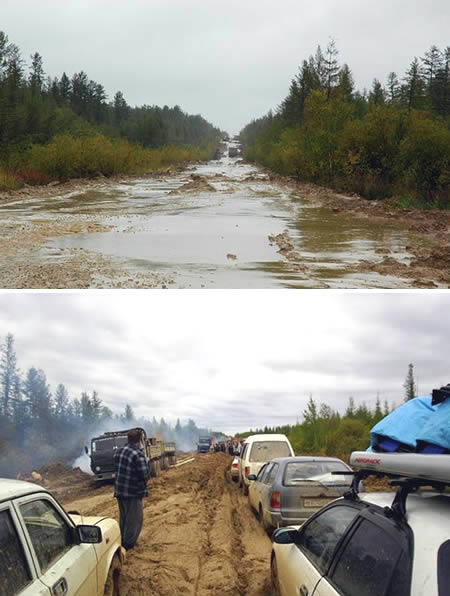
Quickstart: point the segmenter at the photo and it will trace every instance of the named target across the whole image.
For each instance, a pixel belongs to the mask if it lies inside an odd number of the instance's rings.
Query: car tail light
[[[273,491],[271,495],[271,502],[270,504],[272,509],[279,509],[280,507],[280,492],[276,491]]]
[[[239,466],[239,464],[237,463],[233,463],[232,466],[232,468],[238,468]]]
[[[250,467],[246,466],[244,472],[246,479],[250,473]]]

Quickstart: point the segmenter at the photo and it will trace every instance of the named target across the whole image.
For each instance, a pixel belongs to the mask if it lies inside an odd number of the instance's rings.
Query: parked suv
[[[0,592],[2,596],[118,596],[120,575],[123,559],[119,526],[115,520],[102,517],[83,518],[77,514],[68,514],[48,491],[35,484],[14,480],[0,479]]]
[[[239,485],[243,490],[245,495],[247,495],[250,482],[247,477],[250,475],[257,475],[263,465],[274,458],[294,456],[294,452],[288,438],[282,434],[261,434],[249,436],[245,441],[239,460]]]
[[[399,487],[397,492],[358,494],[356,477],[351,490],[346,495],[323,508],[300,527],[279,529],[274,532],[271,560],[272,581],[275,593],[285,596],[402,596],[448,596],[450,592],[450,494],[445,490],[450,484],[450,456],[386,455],[364,453],[356,458],[379,471],[384,466],[389,465],[391,470],[402,469],[402,476],[390,473],[391,482]],[[418,457],[425,457],[425,466],[418,477],[405,476],[407,467],[417,468]],[[434,489],[422,491],[420,486],[432,485]],[[448,459],[435,460],[435,456]]]

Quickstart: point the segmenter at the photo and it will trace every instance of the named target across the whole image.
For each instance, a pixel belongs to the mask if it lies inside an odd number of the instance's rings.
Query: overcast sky
[[[31,366],[43,369],[53,391],[59,382],[67,386],[71,399],[83,392],[97,390],[105,405],[121,413],[128,402],[137,414],[173,422],[193,418],[197,424],[229,433],[267,425],[294,423],[301,415],[311,392],[317,403],[324,402],[341,411],[345,409],[351,394],[358,405],[363,400],[373,406],[378,392],[382,401],[401,403],[408,364],[413,362],[421,394],[429,394],[433,388],[450,382],[450,293],[360,293],[247,291],[171,292],[154,290],[137,292],[71,293],[8,293],[0,295],[0,326],[2,343],[7,332],[14,334],[19,366],[24,373]]]
[[[30,53],[37,51],[43,56],[46,73],[58,77],[65,71],[70,75],[83,69],[93,79],[104,85],[111,99],[117,90],[122,90],[129,104],[179,105],[188,113],[200,113],[215,125],[232,133],[237,132],[254,117],[259,117],[278,105],[287,93],[289,85],[303,59],[314,53],[319,42],[325,48],[331,36],[337,41],[341,63],[347,62],[353,72],[358,88],[370,87],[374,76],[384,82],[389,72],[394,71],[402,76],[414,57],[421,57],[433,43],[442,49],[450,43],[450,2],[443,0],[306,0],[74,0],[0,0],[0,27],[20,48],[28,64]]]

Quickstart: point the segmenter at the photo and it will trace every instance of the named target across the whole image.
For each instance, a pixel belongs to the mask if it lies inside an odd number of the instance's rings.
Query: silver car
[[[352,468],[339,459],[328,457],[303,456],[273,459],[262,467],[257,476],[250,474],[249,503],[258,515],[261,522],[265,529],[269,531],[274,528],[293,525],[300,525],[314,513],[333,500],[341,496],[350,489],[353,475],[334,475],[333,472],[347,472],[352,473]]]

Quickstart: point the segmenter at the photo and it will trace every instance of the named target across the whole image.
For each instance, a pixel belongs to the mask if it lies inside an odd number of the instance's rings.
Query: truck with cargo
[[[115,472],[114,455],[116,451],[126,445],[128,441],[127,435],[128,429],[126,430],[105,432],[101,435],[91,439],[91,449],[90,454],[87,445],[85,448],[86,453],[90,456],[90,467],[97,481],[110,481],[115,479]],[[151,475],[154,477],[159,476],[161,470],[167,470],[169,466],[176,464],[176,444],[172,442],[167,443],[155,437],[147,437],[145,430],[139,427],[141,434],[141,439],[140,446],[149,462]]]

